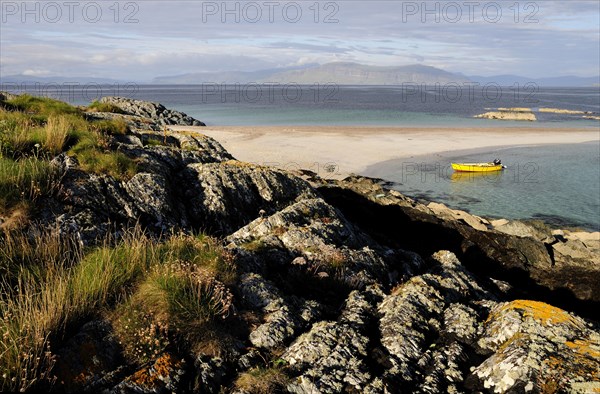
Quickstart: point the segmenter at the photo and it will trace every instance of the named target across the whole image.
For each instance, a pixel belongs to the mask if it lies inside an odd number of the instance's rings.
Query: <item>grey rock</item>
[[[202,223],[204,228],[226,234],[232,233],[259,216],[259,211],[264,210],[271,213],[283,208],[300,198],[314,196],[314,192],[306,182],[278,170],[261,167],[256,167],[248,164],[232,161],[234,162],[199,164],[189,164],[181,175],[187,187],[185,197],[189,204],[191,219],[198,223]]]
[[[264,358],[261,354],[257,349],[250,349],[249,351],[238,358],[237,365],[237,371],[245,371],[251,368],[255,367],[261,363],[264,362]]]
[[[226,375],[227,370],[222,359],[199,356],[194,362],[196,376],[195,378],[194,391],[204,393],[218,393],[222,383]]]
[[[294,393],[310,393],[314,392],[333,393],[348,391],[360,392],[369,385],[373,377],[368,367],[367,360],[370,340],[368,336],[368,331],[375,314],[375,306],[383,295],[377,288],[373,287],[361,292],[355,290],[349,295],[344,309],[337,322],[329,321],[324,321],[314,324],[309,332],[301,336],[287,349],[282,358],[288,362],[293,373],[298,375],[287,387],[288,391]]]
[[[153,362],[137,371],[123,380],[123,381],[108,391],[111,394],[157,394],[177,392],[182,390],[182,381],[186,371],[186,362],[177,358],[172,353],[164,353]]]
[[[474,277],[465,269],[451,252],[441,251],[432,256],[440,265],[432,268],[428,273],[414,277],[398,287],[393,293],[385,298],[377,308],[381,317],[379,324],[382,344],[389,353],[389,361],[392,366],[385,374],[388,379],[396,382],[401,386],[415,387],[419,385],[433,385],[423,379],[428,375],[445,376],[448,381],[456,380],[456,368],[428,371],[429,359],[434,360],[441,358],[438,367],[448,363],[454,363],[454,359],[462,357],[463,347],[458,345],[442,350],[449,354],[429,350],[431,346],[436,346],[435,338],[444,337],[444,330],[448,330],[447,336],[457,338],[457,332],[467,341],[473,341],[476,333],[471,312],[465,308],[462,315],[450,315],[456,307],[455,303],[468,303],[472,300],[488,299],[493,301],[494,296],[479,285]],[[436,382],[444,379],[437,377]],[[449,323],[445,328],[443,323]]]
[[[258,274],[244,274],[240,280],[239,289],[244,302],[251,308],[260,310],[264,315],[264,323],[259,326],[250,333],[249,339],[253,346],[260,348],[271,349],[282,346],[287,340],[294,337],[297,331],[303,327],[302,319],[298,319],[298,310],[292,306],[282,298],[277,288],[271,283],[267,281]]]
[[[574,315],[544,303],[525,300],[517,300],[512,302],[499,304],[493,308],[485,324],[485,329],[479,343],[482,348],[492,352],[491,356],[473,370],[468,382],[471,388],[497,393],[530,392],[576,392],[585,387],[591,389],[599,387],[600,379],[600,332],[597,327]]]
[[[549,243],[554,242],[554,237],[551,232],[552,231],[541,223],[527,223],[515,220],[506,221],[501,222],[494,226],[494,230],[508,234],[523,237],[531,237],[542,242]]]
[[[20,95],[2,91],[0,91],[0,102],[11,100],[12,100],[18,97]]]
[[[146,173],[138,173],[128,181],[124,183],[125,192],[130,195],[137,209],[145,214],[154,220],[153,227],[165,231],[171,228],[176,227],[182,222],[179,220],[172,220],[177,218],[176,209],[173,205],[174,199],[170,193],[171,189],[164,176],[158,174]]]
[[[381,248],[355,226],[349,222],[334,208],[319,198],[305,198],[268,217],[257,219],[237,231],[229,237],[230,247],[236,249],[240,255],[263,261],[267,255],[276,264],[302,269],[308,271],[319,269],[323,272],[329,271],[344,282],[359,287],[375,282],[381,279],[387,284],[390,280],[387,270],[386,259],[397,257],[392,250]],[[293,263],[297,257],[301,257],[306,264]],[[271,250],[282,251],[276,255],[269,254]]]
[[[127,114],[148,118],[159,125],[176,125],[199,126],[205,126],[204,123],[192,118],[181,112],[165,108],[162,104],[158,103],[120,97],[104,97],[99,100],[102,103],[112,104],[118,107]]]

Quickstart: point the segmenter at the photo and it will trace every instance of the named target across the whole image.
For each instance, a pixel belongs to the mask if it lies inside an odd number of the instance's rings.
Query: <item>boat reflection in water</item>
[[[451,174],[450,179],[452,183],[480,182],[484,182],[495,183],[499,182],[502,177],[504,173],[503,171],[483,172],[462,172],[456,171]]]

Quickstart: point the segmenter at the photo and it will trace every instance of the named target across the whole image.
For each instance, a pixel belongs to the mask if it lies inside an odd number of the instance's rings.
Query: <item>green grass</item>
[[[31,96],[32,95],[23,94],[11,100],[5,101],[3,105],[10,111],[17,111],[38,116],[46,120],[50,115],[70,114],[81,114],[81,110],[66,103],[61,101],[48,98]]]
[[[33,158],[28,158],[17,160],[5,158],[0,155],[0,214],[6,213],[10,212],[11,208],[24,202],[34,202],[42,196],[49,194],[56,185],[58,171],[46,161]]]
[[[117,106],[113,104],[107,103],[102,103],[98,101],[93,101],[87,108],[88,111],[93,112],[107,112],[112,113],[123,114],[126,113]]]
[[[3,281],[0,286],[0,390],[17,391],[33,387],[39,381],[51,381],[50,375],[55,359],[51,351],[51,341],[61,337],[66,330],[108,310],[117,336],[121,341],[127,355],[135,362],[147,362],[168,345],[173,337],[188,341],[203,339],[195,335],[207,329],[211,322],[226,315],[232,302],[231,293],[215,276],[233,269],[233,265],[221,266],[216,261],[230,262],[230,257],[215,239],[201,236],[174,235],[161,243],[149,239],[137,229],[127,233],[116,246],[109,238],[104,246],[95,248],[84,253],[55,234],[41,232],[33,242],[22,237],[0,238],[0,246],[11,253],[0,254],[0,259],[17,266],[11,270],[17,275],[10,283]],[[69,258],[65,258],[65,247],[74,249]],[[47,244],[40,252],[33,248]],[[29,269],[28,264],[35,264],[36,270]]]
[[[222,246],[219,241],[211,237],[202,234],[197,236],[173,235],[162,245],[157,249],[162,261],[172,261],[185,262],[192,265],[200,267],[216,278],[220,281],[229,286],[233,285],[237,280],[237,276],[235,267],[232,261],[232,257]]]
[[[123,153],[110,151],[104,152],[98,149],[93,148],[91,149],[87,149],[76,155],[82,170],[92,173],[108,175],[119,180],[127,180],[134,176],[137,172],[137,163]]]
[[[12,111],[0,110],[0,155],[16,159],[31,157],[42,159],[49,159],[65,151],[77,157],[83,170],[93,173],[109,175],[121,180],[129,179],[138,172],[136,162],[120,152],[115,152],[108,149],[109,136],[126,134],[129,130],[128,124],[121,119],[86,121],[80,110],[60,101],[23,95],[4,103],[5,107]]]
[[[184,343],[191,348],[216,347],[222,346],[227,337],[214,332],[214,324],[228,315],[232,301],[232,296],[226,285],[234,285],[236,274],[231,255],[213,238],[205,236],[172,235],[169,239],[157,246],[155,258],[162,263],[155,265],[145,276],[130,298],[111,315],[113,326],[126,355],[131,361],[141,364],[149,361],[159,353],[172,338],[179,344]]]

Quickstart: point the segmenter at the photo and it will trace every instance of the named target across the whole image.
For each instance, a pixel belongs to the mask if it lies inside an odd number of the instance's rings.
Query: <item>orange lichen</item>
[[[146,387],[155,387],[162,380],[159,378],[169,376],[176,369],[181,368],[181,362],[175,359],[172,355],[167,353],[157,359],[152,366],[140,370],[133,374],[129,379],[132,383]]]
[[[543,325],[554,324],[574,324],[575,322],[572,316],[566,311],[542,302],[527,300],[515,300],[503,306],[495,315],[498,315],[502,312],[508,310],[516,310],[522,312],[524,317],[530,317],[540,321]],[[488,320],[489,320],[493,317],[491,314]]]
[[[595,381],[600,381],[600,352],[596,349],[592,348],[593,344],[588,340],[580,340],[578,339],[572,342],[568,341],[564,343],[569,349],[573,350],[572,354],[565,350],[561,354],[553,356],[544,361],[545,371],[543,375],[545,379],[552,375],[564,378],[568,381],[575,377],[583,378],[587,380],[591,378]]]
[[[600,360],[600,352],[598,344],[596,344],[596,349],[592,348],[592,344],[590,342],[578,339],[576,339],[572,342],[568,341],[564,344],[577,353],[581,355],[588,356],[595,359]]]

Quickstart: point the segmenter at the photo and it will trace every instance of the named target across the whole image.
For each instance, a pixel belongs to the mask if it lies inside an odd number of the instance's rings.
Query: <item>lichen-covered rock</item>
[[[595,263],[593,251],[584,258],[573,258],[562,254],[550,245],[532,237],[525,237],[507,234],[496,231],[481,231],[455,220],[447,220],[434,214],[432,210],[418,203],[410,204],[403,200],[387,198],[390,193],[383,187],[380,200],[370,193],[363,195],[360,188],[348,188],[341,182],[326,183],[313,181],[326,201],[341,211],[345,217],[378,242],[389,247],[410,250],[427,256],[439,250],[449,250],[456,254],[464,265],[475,274],[511,283],[513,291],[523,298],[534,297],[541,292],[552,302],[566,308],[572,308],[590,317],[600,304],[600,281],[596,280],[600,272],[600,265]],[[565,245],[553,244],[566,252]]]
[[[182,112],[165,108],[162,104],[153,102],[120,97],[104,97],[100,99],[101,103],[111,104],[116,106],[128,115],[135,115],[150,119],[151,121],[160,125],[178,125],[201,126],[205,126],[205,124],[189,116]]]
[[[136,207],[155,223],[148,223],[156,228],[166,231],[181,224],[182,220],[179,213],[173,205],[175,200],[171,194],[167,179],[163,175],[148,173],[138,173],[128,181],[124,183],[125,192],[132,198]]]
[[[493,303],[495,297],[479,285],[476,279],[460,263],[451,252],[441,251],[432,256],[439,263],[427,273],[413,278],[401,285],[382,301],[378,308],[381,318],[379,324],[382,344],[388,352],[391,366],[384,374],[385,378],[398,387],[411,388],[422,386],[424,391],[426,387],[434,387],[433,393],[438,389],[447,389],[450,383],[462,381],[463,376],[457,360],[466,359],[465,348],[460,342],[473,342],[478,332],[476,315],[472,308],[481,306],[472,302],[486,300]],[[444,343],[443,338],[459,342]],[[472,307],[459,306],[457,304],[472,304]],[[439,350],[434,347],[439,345],[444,346]]]
[[[589,390],[600,388],[600,331],[590,323],[565,311],[541,302],[522,300],[518,300],[507,303],[502,303],[493,308],[486,321],[483,334],[479,342],[480,347],[494,353],[473,370],[470,379],[472,388],[483,389],[496,393],[529,392],[537,393],[556,392],[575,392],[587,386]]]
[[[218,358],[213,358],[202,356],[198,356],[194,362],[195,372],[194,392],[209,393],[218,393],[225,377],[227,373],[227,369],[222,359]]]
[[[292,203],[300,197],[314,197],[314,191],[305,181],[278,170],[248,164],[235,161],[229,161],[221,163],[195,164],[188,165],[186,169],[182,174],[183,181],[187,188],[185,195],[190,211],[191,219],[202,224],[204,228],[226,234],[233,232],[261,215],[261,211],[271,214],[283,208]]]
[[[419,256],[400,250],[394,250],[381,247],[350,222],[334,208],[319,198],[301,200],[270,216],[257,219],[237,231],[228,238],[231,248],[235,248],[242,257],[246,256],[247,264],[258,266],[266,261],[270,261],[274,264],[294,267],[306,271],[315,271],[336,275],[344,281],[358,287],[377,281],[386,285],[421,269],[423,264]],[[276,250],[276,254],[271,253]]]
[[[157,394],[178,392],[182,389],[181,385],[183,377],[186,372],[186,365],[185,360],[177,359],[172,353],[165,353],[160,356],[152,363],[142,368],[126,378],[120,383],[110,390],[109,393],[114,394]]]
[[[298,376],[289,383],[287,390],[293,393],[309,393],[318,392],[323,393],[360,392],[368,386],[373,378],[368,365],[370,340],[369,335],[370,327],[374,319],[376,305],[381,299],[383,295],[380,290],[375,287],[371,287],[363,291],[354,291],[349,295],[342,313],[336,322],[330,321],[323,321],[315,324],[308,333],[302,335],[287,349],[282,358],[287,361],[293,374]]]
[[[271,349],[282,346],[286,340],[293,337],[297,330],[303,326],[302,322],[298,317],[297,311],[281,297],[278,289],[273,285],[257,274],[244,274],[240,280],[239,289],[243,299],[247,306],[251,308],[260,310],[264,315],[264,323],[259,326],[250,333],[249,339],[253,346],[260,348]]]

